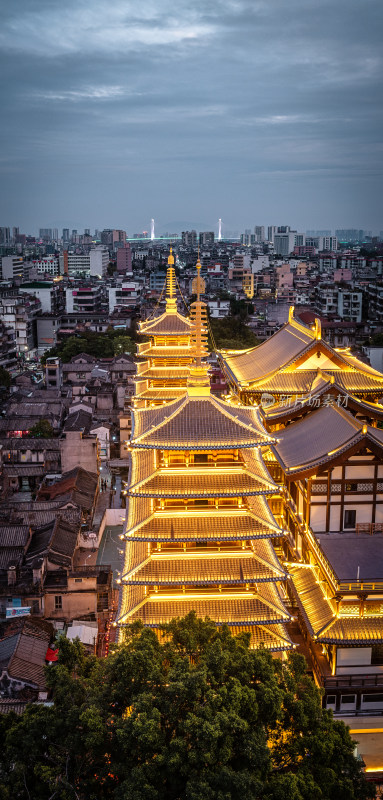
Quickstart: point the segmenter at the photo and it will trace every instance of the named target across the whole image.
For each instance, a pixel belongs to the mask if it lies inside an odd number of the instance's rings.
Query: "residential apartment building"
[[[103,277],[106,275],[109,262],[109,251],[103,247],[95,247],[87,253],[77,254],[79,253],[71,253],[64,251],[62,257],[62,273],[72,277]]]
[[[76,312],[85,312],[94,313],[101,310],[101,303],[103,296],[103,285],[82,285],[75,288],[68,288],[65,290],[66,302],[66,310],[68,314]]]
[[[22,280],[24,276],[24,269],[25,263],[23,257],[14,255],[7,256],[3,256],[1,260],[2,270],[2,280]]]
[[[0,297],[0,317],[5,326],[12,329],[15,334],[16,351],[18,356],[24,356],[32,353],[37,347],[37,332],[36,321],[41,312],[41,303],[38,298],[30,295],[24,296],[19,295],[12,297]]]

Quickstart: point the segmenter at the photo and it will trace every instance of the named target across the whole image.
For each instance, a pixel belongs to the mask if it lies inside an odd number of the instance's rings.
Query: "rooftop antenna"
[[[220,241],[222,238],[222,222],[221,218],[219,218],[218,223],[218,240]]]
[[[151,240],[154,240],[155,238],[155,231],[154,224],[155,226],[154,220],[152,217],[151,222]]]

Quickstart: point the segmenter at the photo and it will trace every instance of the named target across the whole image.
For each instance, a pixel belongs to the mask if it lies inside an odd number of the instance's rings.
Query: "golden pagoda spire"
[[[197,271],[197,275],[192,284],[192,291],[197,297],[196,301],[191,305],[191,319],[193,323],[193,329],[192,340],[194,347],[195,355],[194,362],[190,369],[190,376],[188,380],[188,394],[197,396],[210,394],[210,383],[207,364],[201,359],[208,354],[207,345],[207,308],[206,303],[202,302],[200,298],[205,289],[205,282],[201,276],[201,265],[198,252],[198,258],[196,266]]]
[[[176,279],[174,265],[175,259],[174,259],[172,247],[170,247],[170,253],[168,257],[168,265],[166,277],[166,313],[176,313],[177,309],[175,294],[175,289]]]

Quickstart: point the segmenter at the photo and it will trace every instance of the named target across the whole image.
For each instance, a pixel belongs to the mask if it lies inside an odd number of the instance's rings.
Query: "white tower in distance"
[[[221,240],[222,238],[222,222],[221,217],[218,221],[218,240]]]
[[[151,240],[154,240],[155,236],[154,225],[154,220],[152,217],[151,222]]]

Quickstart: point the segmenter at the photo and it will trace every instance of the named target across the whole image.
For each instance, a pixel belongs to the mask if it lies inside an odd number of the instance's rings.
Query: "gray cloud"
[[[151,216],[163,223],[172,218],[204,219],[211,226],[220,215],[230,228],[258,223],[293,224],[301,228],[358,225],[380,231],[383,227],[380,191],[382,156],[382,75],[381,34],[383,8],[380,0],[316,0],[252,0],[179,1],[176,8],[167,0],[145,0],[140,4],[117,0],[18,0],[17,4],[3,3],[0,37],[0,64],[3,122],[0,138],[1,224],[17,224],[30,231],[50,224],[84,226],[117,225],[131,232],[146,227]]]

